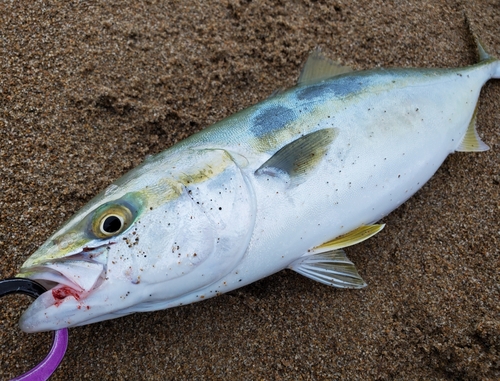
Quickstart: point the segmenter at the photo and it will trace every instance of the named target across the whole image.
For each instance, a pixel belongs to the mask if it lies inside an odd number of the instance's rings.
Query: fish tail
[[[490,68],[490,78],[500,79],[500,61],[495,57],[489,54],[484,48],[482,43],[478,37],[474,36],[475,41],[477,50],[479,57],[479,62],[483,62],[488,64]]]
[[[500,61],[495,57],[489,54],[484,47],[484,45],[477,35],[473,30],[471,23],[466,14],[465,15],[465,22],[470,34],[473,39],[475,43],[480,62],[488,63],[491,69],[490,74],[490,78],[500,79]]]

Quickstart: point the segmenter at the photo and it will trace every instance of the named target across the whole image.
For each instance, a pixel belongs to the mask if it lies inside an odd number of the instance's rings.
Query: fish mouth
[[[51,293],[56,303],[61,302],[67,297],[71,296],[79,300],[98,287],[104,281],[107,268],[107,248],[115,242],[110,242],[103,245],[92,247],[84,247],[80,252],[63,257],[64,258],[51,259],[45,262],[39,261],[35,264],[30,264],[29,261],[22,266],[16,277],[28,278],[36,281],[43,285]]]

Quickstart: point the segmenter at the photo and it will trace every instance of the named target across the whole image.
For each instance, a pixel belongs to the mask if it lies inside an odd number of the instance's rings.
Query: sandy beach
[[[457,1],[309,0],[283,1],[257,0],[187,1],[29,1],[0,2],[0,222],[0,278],[14,276],[24,261],[70,216],[114,180],[155,153],[237,111],[263,100],[276,90],[293,86],[310,51],[319,46],[328,57],[359,70],[380,67],[457,67],[476,63],[476,52],[466,19],[492,55],[500,57],[500,5],[496,0]],[[411,199],[382,220],[386,228],[370,240],[345,250],[369,286],[359,291],[333,289],[286,270],[218,298],[174,309],[141,314],[71,329],[67,354],[52,380],[500,380],[500,81],[492,80],[484,86],[479,100],[478,131],[490,152],[451,154],[433,178]],[[0,379],[9,379],[28,370],[44,357],[50,346],[51,333],[24,334],[16,324],[29,299],[11,295],[0,302]]]

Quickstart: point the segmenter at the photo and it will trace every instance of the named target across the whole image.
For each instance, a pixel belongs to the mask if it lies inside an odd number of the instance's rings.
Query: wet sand
[[[497,1],[423,1],[419,2],[353,1],[233,1],[214,2],[153,1],[143,2],[30,2],[0,2],[0,221],[1,277],[13,276],[26,258],[96,193],[144,159],[224,117],[266,98],[274,90],[292,86],[309,51],[318,45],[328,56],[360,70],[375,67],[452,67],[475,63],[475,51],[463,14],[492,54],[500,57],[500,8]],[[433,178],[410,201],[382,220],[388,226],[375,237],[346,251],[369,286],[359,292],[331,289],[287,270],[215,299],[175,309],[140,314],[70,330],[69,351],[52,380],[104,379],[155,380],[359,380],[492,380],[500,378],[500,81],[490,81],[481,91],[478,116],[479,134],[492,150],[478,154],[457,153],[450,156]],[[0,379],[8,379],[27,370],[43,357],[50,343],[50,334],[25,335],[15,326],[26,299],[11,296],[0,303]]]

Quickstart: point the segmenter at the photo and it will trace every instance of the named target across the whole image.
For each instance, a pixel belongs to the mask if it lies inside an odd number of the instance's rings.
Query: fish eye
[[[123,220],[120,216],[114,215],[110,215],[101,220],[101,224],[100,228],[103,233],[108,234],[113,234],[119,231],[121,228],[123,224]]]
[[[129,227],[132,223],[134,218],[131,210],[124,205],[118,204],[112,205],[105,205],[95,211],[92,221],[92,231],[95,236],[102,239],[115,236],[121,233]]]

